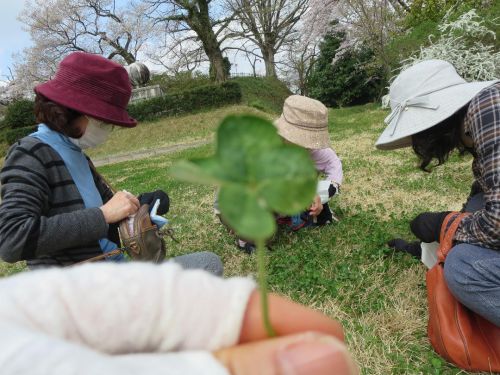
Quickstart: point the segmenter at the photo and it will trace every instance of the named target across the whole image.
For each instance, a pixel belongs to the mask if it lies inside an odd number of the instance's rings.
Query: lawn
[[[269,118],[271,116],[255,108],[243,105],[234,105],[183,116],[175,117],[168,117],[157,121],[141,123],[136,127],[131,129],[127,128],[115,127],[108,141],[101,146],[88,151],[88,155],[93,159],[111,155],[117,155],[129,153],[135,151],[142,151],[196,141],[212,139],[215,130],[223,118],[230,114],[245,113],[260,115]]]
[[[427,340],[426,331],[427,310],[426,306],[425,269],[420,262],[402,254],[393,253],[384,244],[393,237],[412,238],[407,222],[423,210],[459,209],[466,197],[472,180],[470,169],[471,158],[453,155],[450,162],[431,173],[420,172],[416,167],[416,160],[410,150],[379,151],[374,148],[375,140],[383,129],[382,120],[387,113],[373,105],[330,110],[330,130],[332,145],[343,161],[345,179],[340,196],[333,201],[333,208],[341,221],[327,227],[304,230],[294,233],[280,232],[271,244],[267,255],[270,288],[343,322],[348,345],[364,374],[456,374],[465,372],[447,364],[434,353]],[[213,152],[213,144],[144,160],[111,165],[98,168],[116,187],[137,193],[161,188],[169,192],[172,200],[171,211],[167,214],[179,243],[168,240],[168,255],[173,256],[200,250],[209,250],[221,255],[225,265],[225,276],[254,275],[256,270],[256,258],[239,252],[234,245],[234,239],[218,222],[213,213],[214,188],[173,181],[168,174],[168,169],[174,160],[208,155]],[[216,122],[228,111],[247,111],[249,107],[232,107],[211,112],[211,125],[198,126],[196,121],[188,125],[181,117],[167,121],[177,124],[170,141],[187,141],[211,136]],[[147,131],[128,139],[130,150],[139,144],[154,147],[165,140],[169,126],[151,122]],[[0,274],[17,272],[23,267],[0,264]],[[110,146],[107,153],[116,149]],[[103,150],[93,156],[101,156]]]

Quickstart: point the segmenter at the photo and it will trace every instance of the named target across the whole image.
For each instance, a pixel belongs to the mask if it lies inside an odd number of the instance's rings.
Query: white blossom
[[[438,28],[442,35],[433,42],[433,36],[429,37],[430,45],[421,47],[419,52],[402,62],[402,70],[413,65],[417,62],[430,59],[441,59],[450,62],[464,79],[471,81],[480,81],[493,80],[500,77],[500,52],[495,50],[494,44],[486,44],[482,41],[489,38],[494,40],[496,37],[495,33],[484,25],[484,21],[479,17],[474,9],[462,15],[455,21],[449,21],[450,14],[447,14]]]

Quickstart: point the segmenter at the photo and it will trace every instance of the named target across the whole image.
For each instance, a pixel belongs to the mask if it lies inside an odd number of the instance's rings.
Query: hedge
[[[155,120],[161,117],[171,116],[193,112],[203,109],[215,108],[230,104],[236,104],[241,102],[242,95],[240,86],[234,82],[227,82],[220,84],[214,84],[202,86],[189,90],[173,94],[169,94],[154,98],[130,104],[128,110],[130,116],[140,121],[148,121]]]
[[[211,84],[198,87],[173,94],[158,97],[130,104],[127,109],[130,115],[139,121],[150,121],[162,117],[194,112],[203,109],[215,108],[230,104],[236,104],[241,102],[242,96],[241,88],[239,84],[234,82],[228,82],[220,84]],[[10,144],[27,135],[34,131],[37,126],[25,126],[28,124],[35,124],[35,120],[33,110],[34,102],[29,100],[19,100],[11,104],[7,107],[5,117],[2,123],[2,130],[0,135],[0,139],[5,141]]]
[[[25,127],[21,127],[10,129],[6,129],[1,133],[0,138],[3,142],[4,141],[9,144],[12,144],[18,140],[32,133],[37,130],[37,125],[33,125],[31,126]]]
[[[21,99],[15,101],[8,105],[5,111],[5,116],[3,122],[3,126],[14,129],[15,128],[20,128],[25,127],[30,124],[35,124],[34,107],[34,102],[30,100],[25,99]]]

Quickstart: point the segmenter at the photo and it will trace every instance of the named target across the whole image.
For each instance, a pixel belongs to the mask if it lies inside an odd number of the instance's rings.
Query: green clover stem
[[[268,289],[267,282],[266,266],[265,253],[265,240],[257,240],[256,243],[257,256],[258,276],[258,281],[260,288],[261,301],[264,327],[269,337],[275,337],[276,334],[271,324],[269,316],[268,296],[267,289]]]

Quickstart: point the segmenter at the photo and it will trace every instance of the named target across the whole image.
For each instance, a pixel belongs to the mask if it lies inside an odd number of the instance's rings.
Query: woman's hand
[[[104,215],[106,223],[110,224],[118,222],[137,212],[140,206],[139,201],[134,195],[128,192],[124,191],[119,191],[105,204],[102,206],[100,208]]]
[[[317,195],[316,195],[312,204],[309,209],[310,214],[311,216],[316,217],[320,214],[323,209],[323,205],[322,205],[320,197]]]
[[[271,323],[277,334],[277,338],[268,338],[263,325],[261,310],[260,295],[255,290],[251,296],[246,309],[239,341],[239,345],[214,352],[214,356],[229,370],[232,375],[269,374],[357,374],[357,368],[343,342],[343,331],[340,324],[320,313],[273,294],[269,295],[270,315]]]

